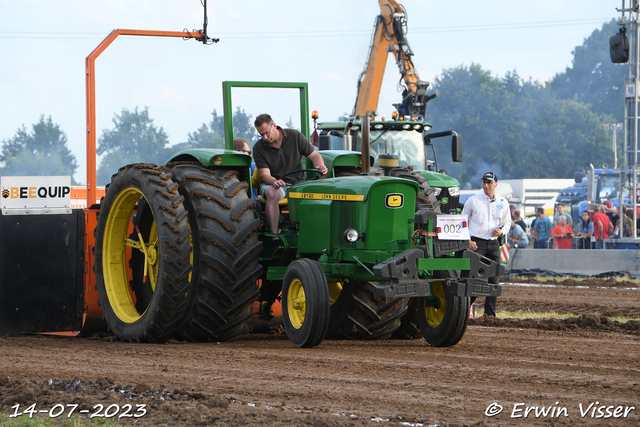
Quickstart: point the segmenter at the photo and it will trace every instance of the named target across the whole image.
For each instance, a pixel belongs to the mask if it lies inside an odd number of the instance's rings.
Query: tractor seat
[[[261,178],[257,167],[256,167],[253,172],[251,180],[251,186],[256,189],[257,199],[259,199],[262,203],[266,202],[259,191],[260,189]],[[283,198],[279,201],[279,205],[288,205],[288,200],[285,196],[285,198]]]

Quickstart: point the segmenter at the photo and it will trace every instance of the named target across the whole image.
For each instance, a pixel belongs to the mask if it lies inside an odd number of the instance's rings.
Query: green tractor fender
[[[422,177],[428,178],[430,186],[435,187],[441,187],[439,188],[459,186],[459,181],[452,177],[443,174],[430,171],[423,171],[419,171]]]
[[[198,148],[196,149],[189,149],[181,151],[171,157],[166,163],[183,162],[198,162],[203,166],[208,168],[223,169],[230,169],[238,171],[239,175],[239,180],[246,182],[251,186],[251,175],[252,157],[244,153],[226,149],[206,148]],[[249,194],[251,193],[251,189],[249,189]]]
[[[322,178],[330,178],[353,175],[358,175],[362,170],[362,155],[358,152],[342,150],[322,150],[324,151],[319,151],[329,172]],[[309,159],[305,158],[305,168],[311,169],[315,168]],[[374,157],[370,155],[370,167],[374,165],[375,161]]]

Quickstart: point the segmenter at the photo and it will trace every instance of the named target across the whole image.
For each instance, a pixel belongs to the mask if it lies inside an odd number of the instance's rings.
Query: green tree
[[[109,183],[111,175],[117,172],[119,168],[127,164],[136,163],[146,163],[163,164],[169,158],[169,153],[166,147],[168,143],[168,138],[162,127],[156,127],[150,117],[147,106],[142,112],[136,107],[133,112],[123,108],[121,115],[115,114],[113,120],[114,128],[110,130],[105,128],[98,142],[97,155],[103,155],[97,173],[97,184],[102,185]]]
[[[601,29],[596,29],[586,38],[581,46],[574,47],[572,66],[566,68],[564,72],[556,74],[549,83],[549,87],[559,98],[577,100],[575,101],[591,104],[592,111],[598,114],[602,119],[604,115],[612,115],[615,121],[622,122],[624,111],[624,83],[629,71],[629,64],[615,64],[611,62],[609,51],[609,38],[618,32],[620,27],[616,23],[616,19],[603,24]]]
[[[291,116],[290,116],[288,121],[286,122],[285,126],[286,128],[290,128],[290,129],[294,128],[294,126],[293,121]]]
[[[233,115],[234,138],[244,138],[247,142],[251,147],[259,137],[254,125],[251,115],[247,114],[239,105]]]
[[[515,71],[508,73],[502,78],[495,77],[475,63],[469,67],[461,66],[446,70],[435,79],[434,85],[439,97],[428,105],[428,118],[434,125],[433,131],[452,129],[464,137],[464,155],[462,164],[452,163],[449,155],[444,155],[448,147],[436,140],[435,144],[440,144],[438,166],[460,180],[463,187],[468,181],[477,189],[481,174],[492,169],[502,179],[533,178],[564,178],[573,176],[573,172],[581,170],[586,163],[613,158],[609,140],[596,114],[591,111],[589,105],[574,100],[560,99],[539,82],[521,79]]]
[[[176,147],[180,149],[191,148],[224,148],[224,123],[222,115],[218,116],[216,109],[212,113],[212,120],[207,124],[203,123],[197,131],[188,134],[187,141]]]
[[[46,120],[42,114],[38,123],[32,125],[32,133],[28,132],[26,126],[19,128],[13,138],[2,141],[2,153],[0,157],[0,174],[10,176],[74,175],[78,167],[76,158],[67,146],[67,137],[58,124],[53,124],[51,116]]]
[[[224,115],[218,115],[215,109],[212,113],[212,119],[208,124],[203,123],[197,131],[188,134],[187,141],[173,147],[179,150],[189,148],[225,148],[224,125]],[[253,146],[254,142],[258,137],[250,115],[238,106],[233,116],[233,134],[234,138],[244,138],[250,146]]]

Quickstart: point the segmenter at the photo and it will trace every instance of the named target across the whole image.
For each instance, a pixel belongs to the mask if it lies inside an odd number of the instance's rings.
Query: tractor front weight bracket
[[[423,270],[461,270],[462,277],[455,280],[446,280],[445,285],[445,293],[462,297],[495,296],[501,295],[502,287],[498,284],[488,284],[488,278],[504,275],[504,267],[498,262],[489,259],[469,250],[464,250],[461,258],[425,258],[425,251],[421,248],[411,248],[374,266],[373,271],[377,277],[387,278],[388,282],[374,285],[378,296],[389,298],[430,296],[430,290],[429,283],[440,279],[420,279],[419,272]]]
[[[447,286],[445,286],[445,292],[454,295],[462,297],[496,297],[501,295],[502,286],[498,284],[489,284],[481,280],[467,279],[462,279],[459,281],[448,281]]]
[[[404,281],[402,280],[392,279],[392,282],[383,282],[375,285],[375,291],[378,296],[382,298],[418,297],[422,296],[426,297],[431,295],[429,282],[436,280],[408,280]]]

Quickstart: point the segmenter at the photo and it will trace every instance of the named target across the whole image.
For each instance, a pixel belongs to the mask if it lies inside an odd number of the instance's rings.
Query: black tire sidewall
[[[325,337],[329,326],[330,306],[327,281],[322,269],[316,261],[305,259],[293,261],[288,267],[283,280],[282,301],[283,321],[287,335],[292,343],[298,347],[312,347],[318,345]],[[288,295],[292,281],[297,280],[301,282],[305,295],[305,302],[306,306],[303,324],[299,329],[294,327],[291,322],[288,307]]]
[[[444,347],[454,345],[460,341],[466,329],[468,323],[469,311],[469,297],[459,297],[445,292],[445,298],[446,304],[444,316],[440,324],[435,327],[429,324],[426,318],[424,310],[425,297],[419,297],[416,301],[416,309],[419,321],[420,330],[427,343],[436,347]],[[444,280],[449,277],[455,277],[455,272],[451,271],[441,271],[436,275]]]
[[[181,306],[183,295],[188,293],[188,285],[186,278],[191,268],[190,262],[184,263],[185,257],[189,257],[190,249],[182,244],[175,245],[176,236],[169,236],[168,227],[160,225],[164,222],[174,222],[173,227],[177,229],[176,224],[186,226],[186,213],[180,201],[166,202],[177,213],[175,221],[171,220],[172,214],[167,213],[166,206],[162,206],[159,200],[163,197],[145,174],[154,170],[155,165],[131,165],[120,170],[112,179],[101,205],[96,231],[95,255],[96,287],[103,316],[110,330],[120,339],[125,341],[152,342],[163,341],[171,337],[183,319],[185,310],[176,309]],[[157,225],[159,246],[158,250],[159,264],[156,289],[146,309],[139,319],[131,323],[121,320],[115,312],[106,290],[106,281],[101,273],[105,267],[103,263],[103,247],[107,222],[114,202],[120,193],[129,188],[136,188],[145,198],[151,210],[161,217],[153,217]],[[181,248],[181,262],[176,262],[165,253],[166,249],[163,242],[171,242],[172,246]],[[183,234],[176,240],[188,239],[188,230],[179,230]],[[165,175],[164,180],[168,187],[174,183]],[[164,186],[163,191],[169,191]]]

